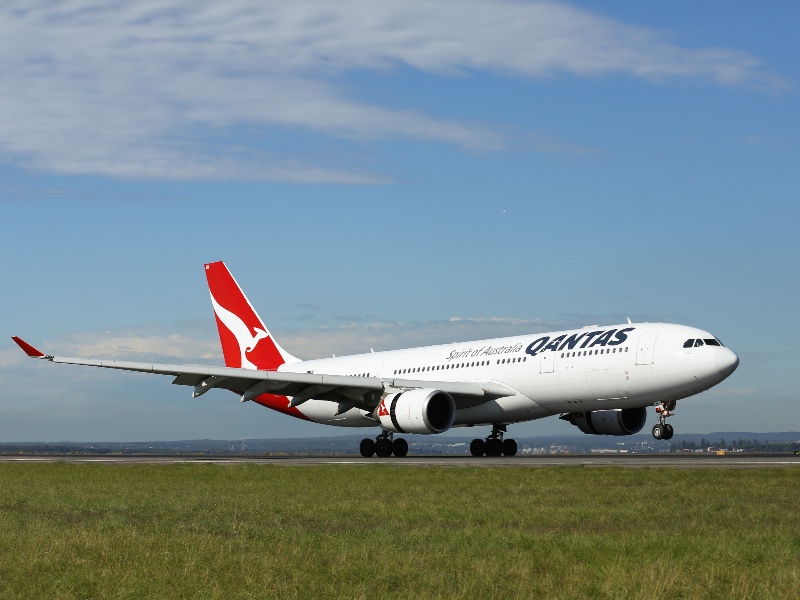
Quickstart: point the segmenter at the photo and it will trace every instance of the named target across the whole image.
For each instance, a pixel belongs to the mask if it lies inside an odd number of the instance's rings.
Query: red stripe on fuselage
[[[312,420],[305,415],[296,407],[290,407],[288,397],[269,394],[263,394],[254,400],[256,403],[284,414],[304,420],[310,421]]]

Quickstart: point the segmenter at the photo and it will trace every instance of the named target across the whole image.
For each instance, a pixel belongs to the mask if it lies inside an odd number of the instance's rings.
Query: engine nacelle
[[[456,409],[454,401],[450,395],[440,390],[430,389],[415,389],[409,391],[385,395],[375,412],[375,417],[385,429],[395,433],[434,434],[442,433],[450,428],[454,422]]]
[[[645,407],[617,409],[572,413],[560,417],[576,426],[586,434],[623,436],[637,434],[646,424],[647,412]]]

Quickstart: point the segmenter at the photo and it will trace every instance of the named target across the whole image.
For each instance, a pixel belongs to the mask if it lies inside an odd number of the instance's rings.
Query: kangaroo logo
[[[269,334],[261,328],[254,327],[255,335],[252,334],[249,327],[244,323],[240,317],[224,308],[217,302],[212,293],[211,298],[213,307],[216,315],[229,331],[233,334],[237,341],[241,352],[241,368],[257,370],[257,366],[248,360],[247,353],[252,352],[258,344],[260,340],[267,338]]]
[[[390,416],[390,413],[386,406],[385,401],[385,399],[383,399],[380,404],[379,411],[379,416]]]

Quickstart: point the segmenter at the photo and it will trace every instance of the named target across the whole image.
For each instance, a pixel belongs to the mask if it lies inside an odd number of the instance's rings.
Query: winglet
[[[29,344],[20,338],[16,336],[12,336],[12,338],[29,357],[40,358],[46,358],[45,354],[40,351]]]

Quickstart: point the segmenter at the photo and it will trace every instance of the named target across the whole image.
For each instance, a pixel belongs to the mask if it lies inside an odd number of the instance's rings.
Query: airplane
[[[404,457],[409,447],[402,434],[440,434],[453,427],[492,426],[489,436],[472,440],[469,452],[474,456],[514,456],[519,448],[515,440],[505,436],[508,425],[557,415],[586,434],[623,436],[639,433],[647,421],[647,408],[654,405],[658,420],[651,430],[655,440],[669,440],[675,431],[665,420],[674,413],[677,401],[696,395],[722,382],[738,368],[739,357],[708,331],[678,324],[629,322],[610,326],[591,326],[572,330],[301,361],[284,350],[270,333],[222,260],[204,265],[226,367],[159,364],[46,355],[18,337],[12,338],[28,356],[53,362],[174,376],[173,384],[193,387],[193,398],[219,387],[239,395],[241,402],[251,401],[293,417],[332,426],[381,428],[379,435],[362,439],[359,450],[363,457]]]

